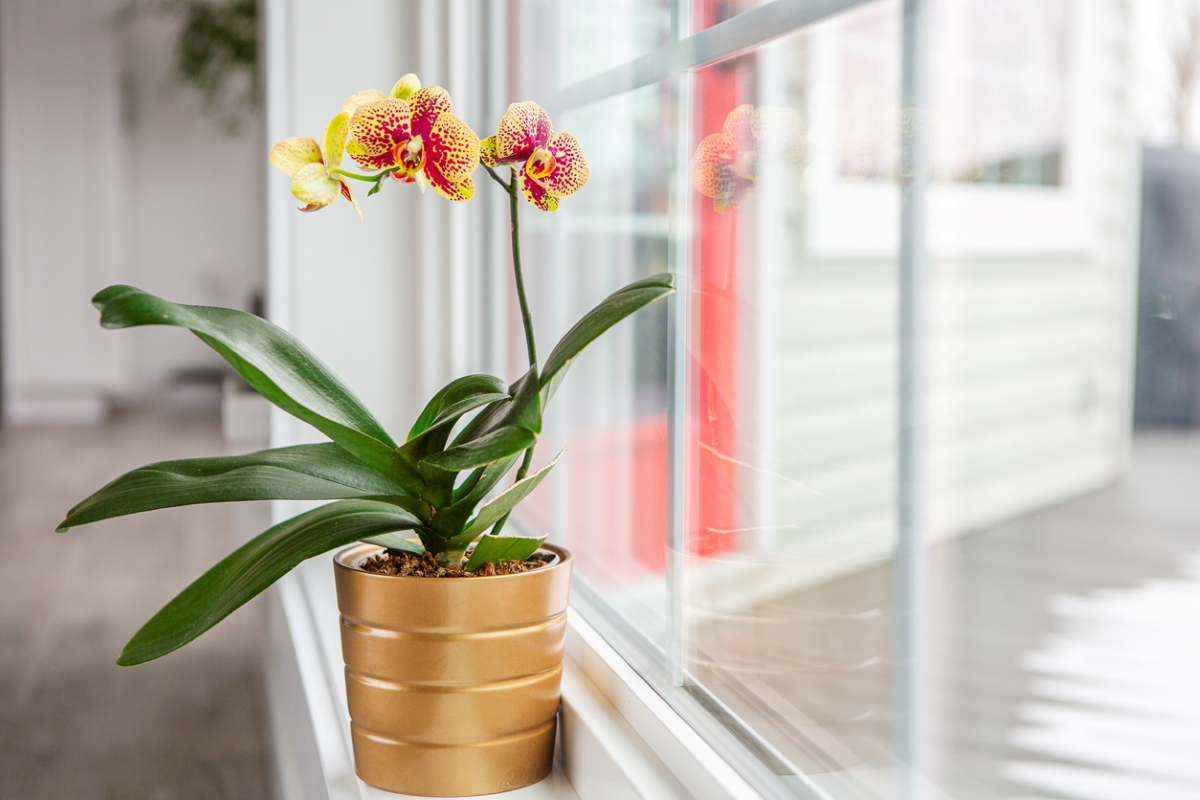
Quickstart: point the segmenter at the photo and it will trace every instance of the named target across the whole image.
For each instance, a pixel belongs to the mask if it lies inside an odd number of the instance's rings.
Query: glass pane
[[[933,114],[953,123],[933,132],[935,147],[948,147],[939,177],[977,182],[934,185],[929,192],[929,360],[926,497],[930,558],[927,726],[930,779],[953,797],[1099,797],[1102,790],[1129,797],[1156,797],[1171,780],[1182,797],[1197,793],[1196,773],[1179,773],[1147,753],[1191,750],[1171,733],[1173,724],[1135,698],[1160,686],[1164,672],[1188,668],[1155,650],[1169,645],[1151,631],[1170,632],[1191,614],[1177,600],[1189,592],[1184,578],[1197,538],[1173,535],[1152,522],[1154,511],[1179,485],[1164,476],[1185,468],[1180,452],[1132,437],[1129,403],[1138,180],[1128,107],[1120,96],[1130,88],[1129,64],[1092,26],[1101,25],[1126,46],[1124,15],[1107,4],[1087,7],[1060,2],[940,2],[934,5]],[[1163,469],[1164,485],[1151,488],[1155,471]]]
[[[1040,185],[1061,185],[1067,117],[1068,14],[1066,0],[930,0],[931,34],[930,129],[933,178],[944,181]],[[895,102],[901,58],[895,43],[900,35],[899,19],[888,7],[877,4],[848,19],[838,48],[841,116],[855,120],[842,142],[842,174],[854,178],[889,178],[894,176],[898,154],[897,120]]]
[[[876,0],[646,87],[558,115],[556,125],[578,134],[593,165],[592,182],[553,216],[525,213],[538,326],[547,343],[601,297],[631,279],[670,268],[681,274],[677,326],[669,331],[665,305],[643,313],[580,360],[550,412],[542,460],[571,445],[557,476],[525,512],[524,522],[575,549],[586,610],[653,686],[758,786],[840,798],[1186,797],[1197,793],[1191,755],[1198,716],[1183,700],[1195,653],[1173,645],[1194,636],[1197,506],[1195,434],[1134,431],[1129,423],[1200,427],[1200,370],[1191,332],[1197,313],[1193,207],[1200,207],[1200,156],[1176,150],[1148,151],[1139,174],[1129,102],[1135,87],[1128,4],[1098,1],[1084,14],[1065,0],[930,0],[927,52],[927,107],[901,108],[902,2]],[[932,180],[925,193],[926,419],[917,437],[925,452],[923,549],[914,569],[897,570],[900,228],[906,201],[897,183],[901,132],[915,130],[929,137]],[[688,31],[712,27],[758,3],[678,3]],[[569,51],[521,49],[517,85],[537,87]],[[912,645],[916,686],[897,682],[899,643]],[[524,365],[518,317],[510,315],[511,374]],[[649,41],[625,30],[610,45],[644,53]],[[593,11],[571,6],[555,24],[585,26]],[[669,478],[682,484],[682,506],[670,506]],[[667,353],[685,353],[668,376]],[[655,651],[648,660],[622,636]]]
[[[692,156],[689,353],[692,370],[688,458],[690,463],[684,563],[687,673],[763,740],[777,772],[827,773],[873,762],[890,751],[889,582],[886,568],[895,540],[896,342],[896,267],[898,191],[893,182],[845,178],[844,145],[894,130],[899,92],[895,73],[883,75],[868,115],[856,114],[832,88],[898,57],[898,2],[873,3],[745,54],[695,70],[690,77]]]
[[[550,488],[521,507],[523,523],[570,547],[576,559],[576,572],[649,640],[662,645],[665,628],[666,455],[667,445],[666,303],[658,302],[597,340],[575,363],[549,409],[538,459],[544,461],[565,446],[569,451],[550,480]],[[661,83],[563,114],[554,123],[578,136],[592,171],[585,190],[565,199],[553,215],[523,207],[524,256],[539,341],[546,350],[582,315],[612,292],[631,281],[668,270],[668,202],[672,109],[669,84]],[[525,357],[518,316],[510,319],[513,375],[524,369]]]
[[[586,0],[519,0],[512,5],[509,29],[510,74],[522,89],[521,99],[528,97],[548,98],[556,91],[668,45],[671,31],[671,3],[667,0],[607,0],[603,4]]]

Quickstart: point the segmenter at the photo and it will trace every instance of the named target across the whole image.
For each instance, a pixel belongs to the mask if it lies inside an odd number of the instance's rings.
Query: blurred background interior
[[[810,24],[752,34],[766,2],[542,0],[146,0],[0,1],[0,798],[293,798],[296,764],[288,762],[288,721],[304,700],[277,670],[278,612],[257,600],[183,652],[132,670],[111,665],[124,642],[162,603],[271,518],[266,506],[178,508],[53,534],[67,508],[122,472],[155,460],[247,451],[315,436],[267,410],[202,343],[182,330],[101,331],[87,300],[104,285],[127,282],[176,301],[265,313],[306,340],[398,432],[445,379],[470,369],[517,376],[523,347],[506,260],[504,209],[490,196],[461,209],[389,184],[358,222],[345,204],[303,217],[265,159],[271,139],[318,134],[345,96],[411,71],[454,92],[456,111],[483,137],[509,102],[535,98],[583,142],[592,181],[553,217],[523,208],[535,317],[545,342],[619,284],[668,269],[686,277],[680,297],[629,322],[577,365],[550,417],[540,460],[569,445],[570,456],[524,510],[520,525],[568,545],[577,557],[576,604],[652,684],[678,674],[779,785],[802,796],[900,797],[897,763],[916,763],[921,797],[1164,800],[1200,797],[1200,131],[1200,0],[927,0],[928,37],[906,42],[901,0],[833,3]],[[730,209],[693,190],[688,165],[695,148],[743,104],[759,110],[749,154],[756,178]],[[739,45],[680,71],[614,83],[622,65],[747,14]],[[929,143],[928,183],[914,201],[901,142],[914,133]],[[902,99],[904,65],[918,58],[927,73],[918,112]],[[914,267],[913,230],[926,283],[917,296],[900,289]],[[299,572],[315,594],[329,565],[320,558]]]

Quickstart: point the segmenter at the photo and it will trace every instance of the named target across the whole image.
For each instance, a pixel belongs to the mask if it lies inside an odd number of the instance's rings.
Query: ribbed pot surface
[[[432,796],[470,796],[515,789],[541,780],[551,771],[559,696],[572,556],[565,549],[548,545],[543,548],[559,557],[553,564],[526,573],[470,578],[430,578],[389,576],[365,572],[356,565],[383,549],[361,543],[337,553],[334,561],[356,772],[367,784],[398,793]]]

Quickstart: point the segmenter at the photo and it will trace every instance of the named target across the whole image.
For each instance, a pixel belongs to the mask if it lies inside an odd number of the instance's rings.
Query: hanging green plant
[[[124,7],[119,18],[127,20],[146,14],[168,15],[174,17],[179,25],[174,46],[174,75],[179,82],[198,91],[203,97],[205,111],[220,120],[232,131],[238,130],[248,116],[257,113],[261,103],[258,57],[259,29],[256,0],[163,0],[159,2],[134,2]]]

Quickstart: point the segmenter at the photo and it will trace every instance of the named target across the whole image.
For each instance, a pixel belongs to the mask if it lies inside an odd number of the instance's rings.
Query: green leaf
[[[349,499],[334,502],[300,515],[271,528],[231,554],[194,582],[165,606],[138,631],[125,647],[117,663],[123,667],[153,660],[176,650],[199,636],[268,587],[304,560],[373,535],[416,528],[421,524],[418,519],[395,506],[371,500]]]
[[[530,368],[523,376],[511,385],[509,392],[510,397],[491,403],[464,427],[452,444],[456,445],[474,440],[505,426],[522,427],[536,434],[540,432],[540,407],[532,401],[538,397],[538,387],[537,374],[535,368]]]
[[[536,373],[531,369],[518,384],[514,385],[512,393],[512,403],[504,417],[503,424],[512,425],[526,429],[535,434],[540,434],[542,423],[542,405],[539,394],[539,382]]]
[[[426,465],[449,471],[460,471],[486,465],[516,454],[532,446],[536,441],[536,436],[527,430],[507,425],[473,441],[430,455],[421,462],[422,466]]]
[[[502,561],[524,561],[534,554],[547,537],[482,536],[478,541],[472,554],[464,568],[469,571],[473,571],[487,563],[498,563]]]
[[[504,399],[508,396],[509,388],[502,380],[493,376],[480,374],[464,376],[453,381],[434,395],[419,416],[409,433],[407,439],[411,440],[425,430],[449,419],[456,419],[468,411],[491,402]],[[479,398],[488,398],[479,403]]]
[[[444,537],[455,537],[461,534],[466,522],[477,506],[516,464],[520,454],[516,454],[478,469],[469,476],[459,488],[454,491],[452,505],[442,509],[434,519],[433,524]]]
[[[433,507],[427,501],[420,497],[401,495],[369,495],[362,498],[386,503],[396,506],[411,514],[421,520],[423,524],[427,524],[433,515]]]
[[[425,547],[419,542],[414,542],[395,533],[387,533],[379,535],[368,537],[360,541],[381,546],[393,551],[406,552],[418,556],[423,555],[427,552]]]
[[[585,315],[563,336],[544,363],[539,383],[543,406],[553,396],[574,358],[589,344],[617,323],[653,301],[674,291],[673,276],[669,273],[661,273],[633,282],[608,297]]]
[[[518,481],[480,508],[479,512],[463,531],[463,535],[478,535],[486,530],[507,514],[520,502],[532,492],[560,459],[565,450],[559,453],[552,461],[533,475]]]
[[[394,453],[396,444],[352,392],[294,336],[260,317],[233,309],[175,304],[130,286],[116,285],[100,291],[91,301],[101,312],[101,325],[106,328],[121,328],[152,324],[173,325],[189,329],[221,355],[256,391],[284,410],[309,423],[370,466],[402,481],[410,492],[420,488],[420,477]]]
[[[164,508],[215,502],[284,499],[317,500],[402,494],[406,491],[399,484],[357,460],[338,444],[322,443],[268,450],[239,456],[166,461],[145,466],[122,475],[72,508],[57,530],[62,533],[71,527],[110,518]]]
[[[450,434],[462,415],[478,407],[488,405],[497,401],[508,401],[508,395],[490,392],[471,396],[448,407],[434,419],[434,424],[411,438],[397,450],[398,455],[408,463],[419,463],[428,456],[444,450]]]

